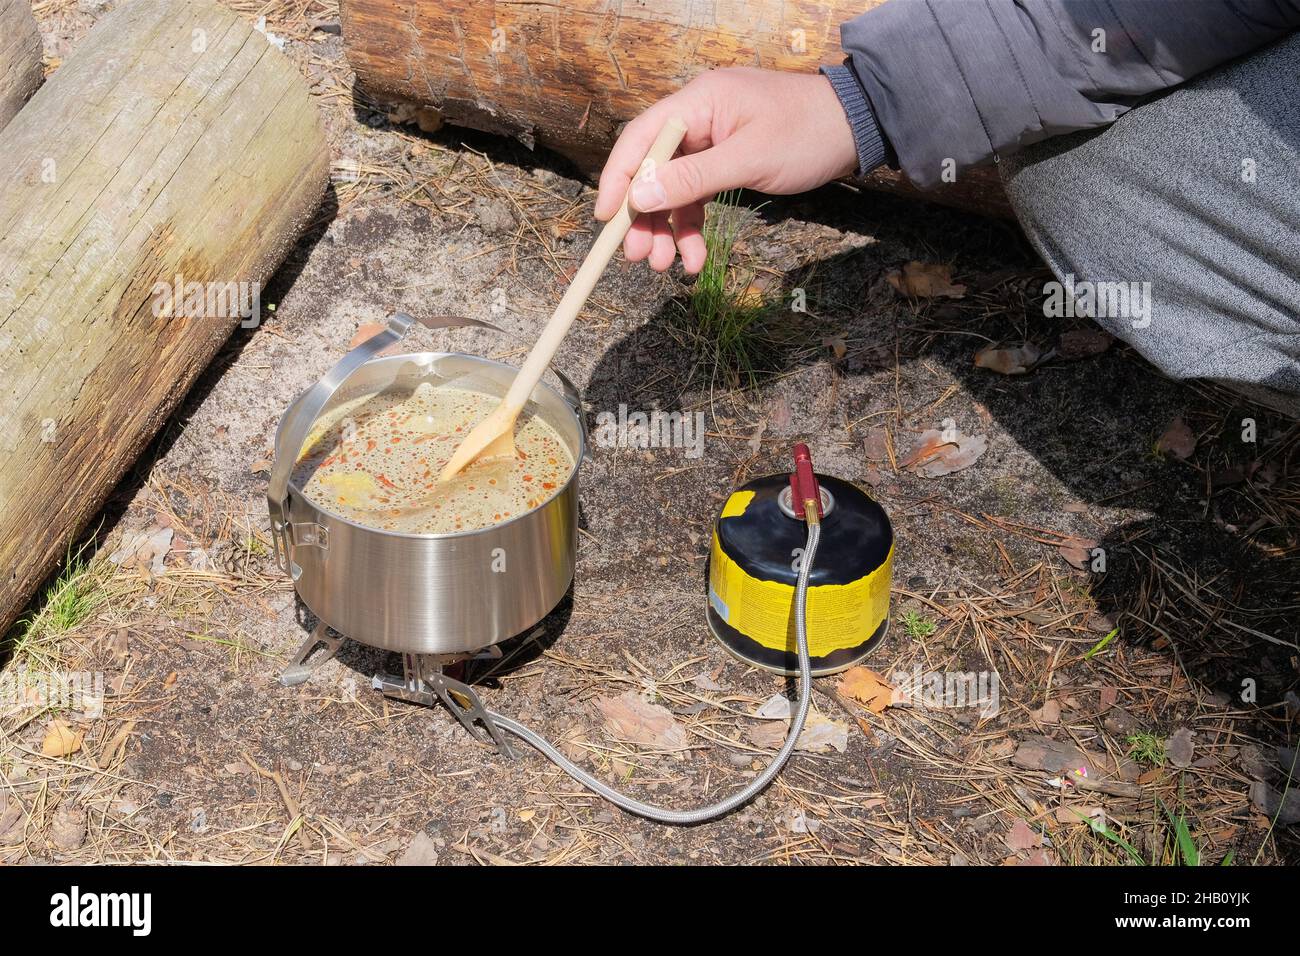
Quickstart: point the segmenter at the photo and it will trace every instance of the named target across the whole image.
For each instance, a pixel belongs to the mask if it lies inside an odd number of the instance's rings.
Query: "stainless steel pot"
[[[565,595],[573,578],[577,547],[578,468],[586,449],[580,394],[569,380],[557,372],[563,391],[540,384],[525,412],[538,415],[556,430],[573,456],[574,468],[557,494],[533,510],[485,529],[445,534],[408,534],[366,527],[310,502],[289,478],[313,423],[337,403],[394,386],[412,388],[423,382],[449,384],[501,396],[518,370],[494,361],[458,353],[421,353],[376,357],[380,351],[400,341],[417,320],[400,313],[391,316],[386,328],[347,354],[326,376],[296,399],[283,416],[276,434],[275,459],[268,490],[268,504],[277,563],[289,574],[302,601],[325,624],[344,636],[380,648],[412,654],[458,654],[481,650],[524,631],[543,619]],[[428,328],[474,326],[501,331],[488,323],[457,317],[435,317],[418,320]]]

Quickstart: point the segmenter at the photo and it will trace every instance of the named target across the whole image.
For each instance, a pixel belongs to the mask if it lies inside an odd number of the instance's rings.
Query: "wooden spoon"
[[[467,435],[440,474],[439,481],[448,481],[477,459],[515,455],[514,428],[516,420],[611,258],[622,243],[636,215],[626,199],[613,218],[604,226],[500,404]],[[638,170],[637,177],[651,175],[658,166],[669,162],[685,134],[687,128],[681,118],[673,117],[666,122]]]

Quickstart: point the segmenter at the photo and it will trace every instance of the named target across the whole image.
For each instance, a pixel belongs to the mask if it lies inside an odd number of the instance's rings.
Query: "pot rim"
[[[568,478],[552,495],[534,507],[508,519],[479,528],[452,532],[434,533],[405,532],[373,527],[340,515],[308,497],[294,482],[291,469],[287,489],[291,500],[295,497],[332,520],[371,533],[396,538],[419,540],[451,540],[489,533],[535,515],[567,493],[577,480],[580,467],[586,452],[585,434],[578,416],[582,413],[573,407],[565,397],[543,380],[539,385],[557,398],[562,406],[567,409],[577,425],[577,448]],[[427,351],[378,356],[364,363],[353,374],[371,365],[397,360],[439,360],[445,358],[462,358],[518,373],[518,368],[509,364],[467,353]],[[285,410],[277,427],[277,441],[285,419],[301,397],[301,394]]]

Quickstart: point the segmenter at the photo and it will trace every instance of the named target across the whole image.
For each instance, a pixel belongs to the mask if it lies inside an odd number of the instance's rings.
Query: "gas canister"
[[[714,529],[708,569],[708,623],[713,634],[734,656],[763,669],[785,674],[798,673],[794,627],[793,600],[806,533],[801,507],[792,494],[791,476],[780,474],[757,478],[734,491],[726,501]],[[823,514],[820,547],[809,581],[806,621],[813,674],[831,674],[857,664],[883,639],[887,630],[894,539],[891,524],[882,506],[853,483],[818,473]]]

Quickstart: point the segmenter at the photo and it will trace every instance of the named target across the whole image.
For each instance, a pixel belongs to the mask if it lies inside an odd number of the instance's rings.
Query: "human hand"
[[[685,271],[695,273],[705,264],[706,248],[702,232],[705,204],[721,191],[743,187],[775,195],[805,192],[857,169],[856,145],[845,112],[826,77],[747,68],[711,70],[655,104],[627,124],[611,152],[600,178],[595,217],[605,222],[616,213],[657,133],[670,116],[681,116],[688,128],[677,158],[634,183],[628,201],[638,215],[624,241],[625,258],[633,262],[648,258],[651,269],[666,271],[680,252]]]

